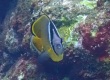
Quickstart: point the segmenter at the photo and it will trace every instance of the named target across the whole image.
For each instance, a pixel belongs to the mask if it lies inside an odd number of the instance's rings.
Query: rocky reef
[[[110,27],[110,1],[108,0],[96,0],[98,1],[90,0],[18,0],[15,7],[8,10],[10,11],[6,14],[6,15],[3,22],[0,25],[3,29],[0,32],[0,80],[109,80],[110,78],[110,56],[109,58],[110,49],[109,51],[110,43],[109,45],[110,39],[110,31],[109,33]],[[46,61],[43,63],[39,63],[37,59],[38,59],[38,56],[36,51],[31,47],[30,42],[32,36],[31,29],[31,25],[41,14],[45,14],[48,15],[50,19],[54,22],[60,34],[63,39],[64,51],[64,59],[61,61],[57,63],[50,60]]]

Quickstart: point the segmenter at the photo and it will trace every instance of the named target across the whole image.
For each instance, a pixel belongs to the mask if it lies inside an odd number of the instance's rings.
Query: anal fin
[[[41,38],[37,37],[38,36],[34,36],[33,35],[32,40],[33,45],[37,51],[41,53],[43,50],[43,46]]]

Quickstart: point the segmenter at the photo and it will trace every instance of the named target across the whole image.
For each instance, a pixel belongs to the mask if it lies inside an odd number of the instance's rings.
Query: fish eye
[[[62,54],[63,50],[63,48],[62,44],[55,44],[54,47],[54,51],[55,51],[57,55]]]
[[[56,44],[57,49],[60,49],[61,48],[61,44]]]

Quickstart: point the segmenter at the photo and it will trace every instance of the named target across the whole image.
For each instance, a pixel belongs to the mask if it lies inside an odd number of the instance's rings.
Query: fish
[[[39,18],[34,21],[31,27],[32,36],[31,41],[33,47],[35,48],[39,55],[45,54],[45,55],[47,54],[52,61],[57,62],[61,61],[63,58],[63,54],[64,56],[63,51],[64,51],[62,42],[63,42],[61,37],[60,36],[56,27],[52,20],[46,15],[41,15]],[[48,58],[46,57],[48,56],[44,57],[42,58]]]

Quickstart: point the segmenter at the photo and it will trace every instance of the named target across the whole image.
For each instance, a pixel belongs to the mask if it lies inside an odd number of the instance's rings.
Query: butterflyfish
[[[63,50],[62,39],[59,34],[55,25],[51,19],[47,16],[46,15],[42,15],[42,16],[38,18],[38,19],[34,21],[31,27],[31,30],[33,35],[31,41],[32,44],[37,51],[38,51],[39,55],[47,53],[47,54],[53,61],[58,62],[62,60],[63,58]]]

